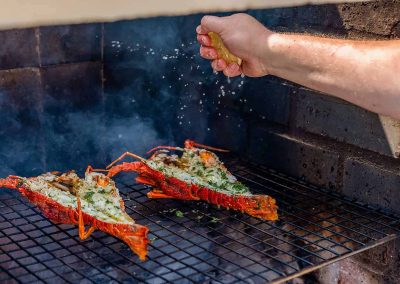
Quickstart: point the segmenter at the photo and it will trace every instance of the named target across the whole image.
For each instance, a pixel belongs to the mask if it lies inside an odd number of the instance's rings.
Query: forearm
[[[322,38],[300,35],[273,34],[267,38],[267,47],[265,59],[269,73],[346,100],[369,110],[400,119],[400,41],[354,41]]]

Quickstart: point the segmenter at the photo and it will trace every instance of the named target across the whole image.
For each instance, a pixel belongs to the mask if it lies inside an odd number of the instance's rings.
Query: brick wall
[[[66,117],[72,112],[83,112],[90,109],[101,101],[102,92],[101,67],[101,24],[82,25],[4,31],[0,32],[0,134],[2,138],[0,144],[0,171],[2,175],[13,173],[34,175],[47,170],[49,166],[57,168],[58,161],[65,163],[64,157],[70,161],[71,167],[79,165],[86,159],[93,160],[79,152],[83,144],[87,145],[91,142],[91,138],[79,136],[78,132],[71,131],[70,126],[64,123]],[[69,141],[67,146],[64,140]]]
[[[0,131],[2,139],[0,143],[0,174],[14,173],[32,175],[48,170],[84,169],[88,163],[102,167],[121,152],[128,150],[143,153],[145,149],[163,143],[180,143],[187,137],[233,150],[242,156],[347,195],[375,205],[399,211],[398,193],[400,174],[400,122],[371,113],[348,103],[271,76],[260,78],[236,78],[229,80],[221,74],[213,74],[207,61],[199,57],[194,31],[202,15],[183,17],[163,17],[111,23],[48,27],[0,32]],[[400,1],[379,1],[368,3],[311,6],[265,10],[248,11],[271,29],[284,32],[303,32],[335,37],[388,39],[400,37]]]

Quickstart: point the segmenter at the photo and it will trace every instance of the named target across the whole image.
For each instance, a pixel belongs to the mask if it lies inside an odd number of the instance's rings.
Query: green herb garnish
[[[176,216],[182,218],[180,217],[184,217],[184,213],[179,210],[178,209],[175,213]]]
[[[84,195],[84,199],[85,199],[91,203],[93,203],[92,196],[93,198],[94,192],[88,191],[90,192],[88,192]]]
[[[225,172],[221,172],[221,175],[222,179],[227,179],[227,176]]]
[[[212,218],[210,222],[213,223],[217,223],[219,220],[219,218],[213,217]]]

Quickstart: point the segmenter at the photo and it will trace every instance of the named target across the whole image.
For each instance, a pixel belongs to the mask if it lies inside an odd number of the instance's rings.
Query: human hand
[[[212,60],[211,66],[216,71],[222,71],[226,76],[231,77],[237,76],[243,74],[250,77],[260,77],[269,74],[266,64],[267,60],[266,55],[267,43],[268,37],[274,34],[254,18],[246,14],[241,13],[225,17],[208,16],[204,16],[201,21],[201,25],[196,28],[197,38],[201,45],[200,50],[200,55],[206,59]],[[223,59],[219,58],[216,49],[211,46],[211,40],[207,33],[214,32],[220,36],[224,44],[229,50],[233,54],[239,57],[243,60],[240,66],[236,63],[227,64]]]

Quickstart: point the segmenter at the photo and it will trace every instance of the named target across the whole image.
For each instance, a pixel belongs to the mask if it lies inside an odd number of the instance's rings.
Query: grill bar
[[[126,205],[127,212],[139,223],[150,227],[150,239],[155,238],[149,246],[149,259],[145,262],[140,262],[124,243],[101,232],[95,232],[92,237],[84,241],[78,240],[76,228],[68,225],[55,225],[46,220],[39,212],[16,192],[0,190],[0,282],[61,282],[74,283],[79,281],[90,282],[130,281],[156,283],[197,283],[211,280],[216,283],[250,282],[255,283],[281,283],[315,270],[334,262],[356,254],[394,239],[400,235],[400,217],[371,208],[278,172],[255,164],[231,159],[227,164],[234,174],[255,192],[269,194],[276,198],[279,206],[280,220],[274,223],[260,220],[237,212],[220,209],[206,203],[174,200],[150,200],[146,197],[149,187],[133,182],[134,174],[124,174],[117,178],[117,183]]]
[[[354,211],[350,211],[346,209],[343,208],[342,210],[348,213],[354,214],[355,215],[359,217],[366,217],[362,215],[361,215]],[[300,183],[295,183],[297,186],[301,186],[306,188],[310,190],[317,191],[311,186],[310,186],[307,188],[304,184]],[[299,194],[307,196],[307,198],[310,198],[319,202],[321,201],[321,199],[319,200],[314,197],[311,196],[311,197],[301,192],[299,192]],[[387,224],[378,222],[377,220],[374,220],[373,223],[378,223],[385,227],[389,228],[391,227]],[[340,200],[340,198],[332,196],[331,195],[329,200],[324,200],[328,202],[332,200]],[[379,233],[379,231],[371,227],[369,227],[367,228],[375,231]],[[280,186],[284,186],[280,184],[275,182],[275,184],[279,185]],[[356,203],[355,203],[350,204],[355,207]],[[332,204],[332,206],[328,206],[331,208],[329,209],[334,209]],[[360,223],[355,222],[353,221],[355,220],[350,220],[353,222],[358,224]],[[360,224],[362,226],[367,226],[364,224]],[[396,218],[395,220],[394,218],[393,221],[397,222]],[[278,177],[280,176],[274,175]],[[263,177],[262,177],[262,178],[266,179]],[[320,190],[322,189],[317,189]]]

